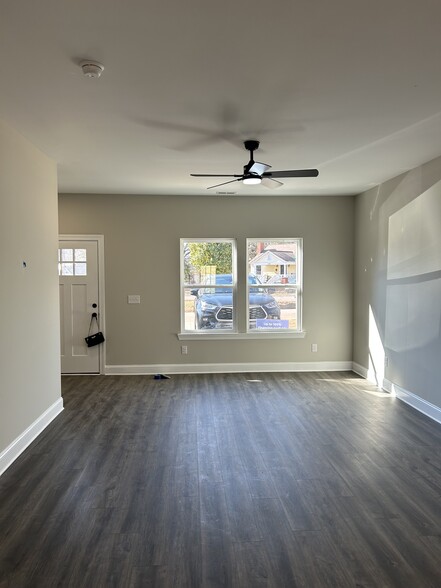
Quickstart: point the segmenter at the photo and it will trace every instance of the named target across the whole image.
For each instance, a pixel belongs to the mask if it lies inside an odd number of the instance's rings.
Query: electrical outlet
[[[311,344],[311,352],[317,352],[318,350],[318,345],[316,343],[312,343],[314,344]]]
[[[188,347],[186,345],[182,345],[181,348],[181,354],[188,354]]]
[[[140,299],[140,295],[128,295],[127,300],[129,305],[130,304],[140,304],[141,300]]]

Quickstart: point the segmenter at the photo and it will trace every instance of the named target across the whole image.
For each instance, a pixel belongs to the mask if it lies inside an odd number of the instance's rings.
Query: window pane
[[[183,242],[184,276],[184,281],[186,285],[192,285],[205,284],[209,285],[220,284],[233,284],[233,272],[232,259],[233,247],[231,242],[214,241],[198,242],[194,241],[190,242]]]
[[[262,283],[277,284],[297,284],[297,240],[282,239],[278,241],[267,241],[253,240],[248,242],[248,266],[249,274],[258,275]]]
[[[83,276],[87,275],[86,264],[87,263],[75,263],[75,275],[79,276]]]
[[[86,249],[75,249],[75,261],[80,262],[86,262]]]
[[[71,263],[65,262],[61,264],[61,275],[66,276],[70,276],[74,275],[73,267],[73,263]]]
[[[297,329],[297,292],[296,288],[272,287],[264,288],[250,288],[249,297],[249,329],[277,330],[284,329]]]
[[[217,287],[215,288],[201,288],[197,289],[185,288],[184,293],[185,330],[194,331],[225,330],[233,330],[233,292],[232,288],[227,288]]]
[[[61,251],[61,260],[64,261],[73,261],[73,249],[64,249],[64,247]]]
[[[302,239],[285,238],[275,240],[252,239],[247,241],[247,248],[249,283],[249,315],[248,326],[249,330],[301,330],[299,304],[301,299],[302,267]],[[262,284],[261,288],[252,287],[258,282]]]

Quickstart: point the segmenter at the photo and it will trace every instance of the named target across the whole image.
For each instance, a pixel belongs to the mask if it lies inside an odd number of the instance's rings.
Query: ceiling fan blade
[[[283,183],[279,181],[272,178],[264,177],[263,176],[261,184],[270,189],[275,189],[280,187],[284,185]]]
[[[264,174],[267,170],[271,168],[271,166],[267,164],[259,162],[254,162],[252,166],[249,168],[248,172],[250,173],[254,173],[258,175],[260,175]]]
[[[222,183],[207,187],[207,189],[210,189],[225,185],[231,183],[239,181],[241,181],[242,177],[241,175],[238,179],[231,180],[226,182],[222,182]]]
[[[242,178],[242,174],[190,174],[190,176],[195,177],[227,177]]]
[[[266,172],[262,174],[263,177],[276,178],[299,177],[316,177],[320,174],[317,169],[306,169],[300,170],[292,170],[280,171]]]
[[[210,136],[207,131],[207,136],[198,138],[193,140],[189,140],[184,143],[182,143],[178,150],[187,151],[189,150],[200,149],[209,145],[221,142],[223,141],[231,143],[237,147],[238,138],[233,132],[225,131],[213,132]]]
[[[229,142],[238,148],[239,136],[234,132],[229,130],[225,125],[231,124],[233,114],[227,111],[223,113],[221,122],[223,128],[218,131],[205,128],[177,123],[172,123],[164,121],[160,121],[151,119],[136,119],[136,122],[150,128],[157,128],[163,130],[168,130],[174,132],[180,132],[192,135],[196,135],[198,138],[192,139],[172,149],[185,150],[200,148],[208,144],[223,141]]]

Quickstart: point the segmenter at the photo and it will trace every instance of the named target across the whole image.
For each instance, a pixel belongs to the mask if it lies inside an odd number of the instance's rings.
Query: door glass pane
[[[75,263],[74,269],[75,273],[75,275],[80,276],[86,276],[87,274],[86,267],[86,263]]]
[[[74,272],[73,263],[69,263],[65,262],[61,264],[61,275],[66,276],[74,275]]]
[[[83,248],[74,249],[68,248],[58,249],[58,274],[64,276],[87,276],[87,250]]]
[[[61,251],[61,260],[64,261],[73,261],[73,249],[64,249],[64,247]]]
[[[86,262],[86,249],[75,249],[75,261],[80,262]]]

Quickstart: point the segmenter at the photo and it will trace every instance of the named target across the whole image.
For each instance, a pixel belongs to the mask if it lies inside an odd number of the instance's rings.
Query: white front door
[[[61,355],[61,373],[100,373],[100,345],[93,347],[87,347],[85,338],[89,333],[89,327],[92,313],[96,313],[102,330],[102,318],[100,314],[99,301],[98,240],[65,240],[60,237],[58,264],[59,271],[60,305]],[[97,324],[94,320],[92,333],[97,331]]]

